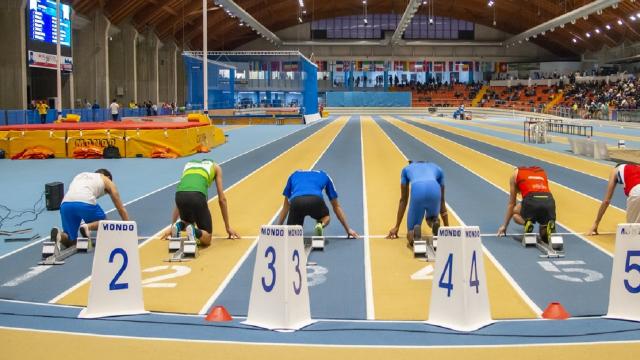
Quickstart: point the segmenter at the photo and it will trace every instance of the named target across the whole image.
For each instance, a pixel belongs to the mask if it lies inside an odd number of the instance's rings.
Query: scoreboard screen
[[[30,39],[49,43],[56,44],[57,40],[56,0],[29,0],[29,31]],[[61,4],[60,6],[61,16],[60,27],[61,45],[70,46],[71,40],[71,9],[69,5]]]

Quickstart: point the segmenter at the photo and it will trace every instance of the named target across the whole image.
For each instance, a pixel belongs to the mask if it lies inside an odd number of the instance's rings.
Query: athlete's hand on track
[[[355,239],[359,237],[359,234],[352,229],[349,229],[347,232],[347,238],[351,238]]]
[[[506,236],[506,227],[504,226],[500,226],[500,228],[498,230],[497,234],[499,237]]]
[[[394,239],[398,238],[398,227],[393,227],[389,232],[386,238],[389,239]]]
[[[238,239],[241,237],[231,228],[227,228],[226,230],[228,234],[228,239]]]
[[[596,225],[592,226],[592,227],[587,234],[588,236],[593,235],[599,235],[597,227],[597,225]]]

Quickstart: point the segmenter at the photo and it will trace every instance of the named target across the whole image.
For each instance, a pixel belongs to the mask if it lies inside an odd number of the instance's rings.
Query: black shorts
[[[175,193],[175,201],[181,220],[188,223],[197,225],[198,229],[203,230],[211,234],[212,232],[212,220],[207,201],[206,196],[200,192],[194,191],[181,191]]]
[[[520,214],[525,221],[529,220],[541,224],[547,224],[550,220],[556,221],[556,208],[554,199],[551,193],[529,193],[522,201]]]
[[[322,218],[329,215],[329,211],[322,197],[311,195],[306,195],[304,196],[300,196],[293,198],[290,202],[290,208],[287,221],[287,225],[303,225],[304,219],[307,215],[318,221]]]

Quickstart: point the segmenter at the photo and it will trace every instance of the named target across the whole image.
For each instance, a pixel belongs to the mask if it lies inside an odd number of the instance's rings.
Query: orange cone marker
[[[559,302],[551,302],[547,307],[541,316],[546,319],[563,320],[567,319],[571,316],[564,308]]]
[[[233,319],[226,309],[222,306],[216,306],[212,308],[212,309],[206,317],[205,319],[206,321],[215,322],[225,322],[230,321]]]

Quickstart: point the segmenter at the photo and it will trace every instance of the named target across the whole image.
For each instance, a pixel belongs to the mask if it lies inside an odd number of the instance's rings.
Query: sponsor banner
[[[51,69],[55,70],[57,63],[57,56],[55,55],[33,51],[29,50],[27,60],[30,67],[44,68]],[[73,65],[72,58],[70,57],[62,56],[61,63],[61,71],[71,72]]]

